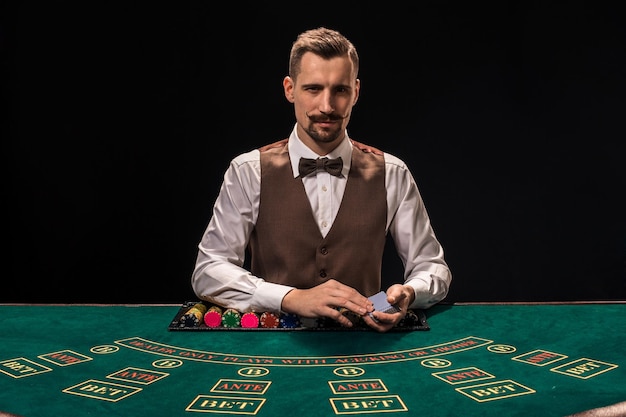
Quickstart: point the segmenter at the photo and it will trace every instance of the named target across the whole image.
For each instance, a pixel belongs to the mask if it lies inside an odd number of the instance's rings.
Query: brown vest
[[[250,240],[251,266],[252,273],[270,282],[293,286],[299,288],[311,288],[332,278],[355,288],[363,295],[370,296],[380,290],[382,260],[386,236],[385,230],[387,213],[386,192],[384,181],[384,159],[380,151],[372,152],[373,148],[354,146],[351,165],[343,198],[336,218],[327,236],[322,237],[310,206],[301,178],[294,178],[287,148],[287,139],[260,149],[261,177],[261,189],[258,219]]]

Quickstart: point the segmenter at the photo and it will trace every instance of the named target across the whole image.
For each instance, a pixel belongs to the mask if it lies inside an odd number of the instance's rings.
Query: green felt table
[[[168,327],[181,305],[0,305],[0,410],[26,417],[67,416],[208,416],[212,415],[299,416],[383,415],[388,416],[562,416],[626,400],[626,303],[576,303],[572,304],[440,304],[425,312],[430,330],[378,334],[372,331],[171,331]]]

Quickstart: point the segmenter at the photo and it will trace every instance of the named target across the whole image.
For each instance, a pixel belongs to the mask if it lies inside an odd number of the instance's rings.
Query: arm
[[[408,308],[428,308],[442,300],[447,294],[452,277],[451,272],[444,258],[444,250],[435,235],[425,206],[415,181],[409,170],[403,162],[393,156],[386,156],[388,165],[387,170],[390,213],[389,231],[393,238],[399,256],[405,266],[404,285],[412,288],[414,292],[414,298]]]
[[[388,231],[392,235],[397,252],[405,267],[403,283],[392,284],[386,291],[387,301],[401,309],[396,313],[374,312],[375,320],[367,316],[363,318],[369,326],[380,332],[385,332],[396,326],[406,314],[408,309],[426,309],[440,301],[447,295],[451,279],[451,273],[445,261],[442,247],[436,238],[428,215],[415,181],[407,166],[396,157],[386,154],[386,180],[388,208]]]
[[[293,288],[267,282],[253,275],[243,267],[246,247],[256,220],[260,189],[260,171],[258,151],[255,150],[239,156],[233,160],[224,175],[224,179],[213,209],[213,214],[198,246],[198,253],[191,281],[194,292],[201,299],[241,311],[280,311],[282,297]]]

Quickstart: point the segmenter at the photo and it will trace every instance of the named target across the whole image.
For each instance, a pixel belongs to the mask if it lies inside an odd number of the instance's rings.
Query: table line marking
[[[240,365],[245,364],[254,364],[270,366],[297,366],[301,367],[314,366],[334,366],[342,364],[360,364],[360,365],[397,362],[434,357],[466,351],[484,346],[494,341],[473,336],[469,336],[464,338],[431,346],[387,352],[333,356],[269,356],[237,354],[203,351],[172,346],[138,337],[134,337],[115,341],[119,345],[136,350],[159,355],[203,362]]]

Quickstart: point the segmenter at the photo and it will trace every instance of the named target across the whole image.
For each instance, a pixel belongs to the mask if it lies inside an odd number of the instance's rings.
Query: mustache
[[[348,114],[344,116],[337,114],[333,113],[327,114],[318,114],[314,115],[310,114],[306,111],[305,114],[311,121],[315,122],[319,122],[336,121],[345,119],[349,117],[349,112]]]

